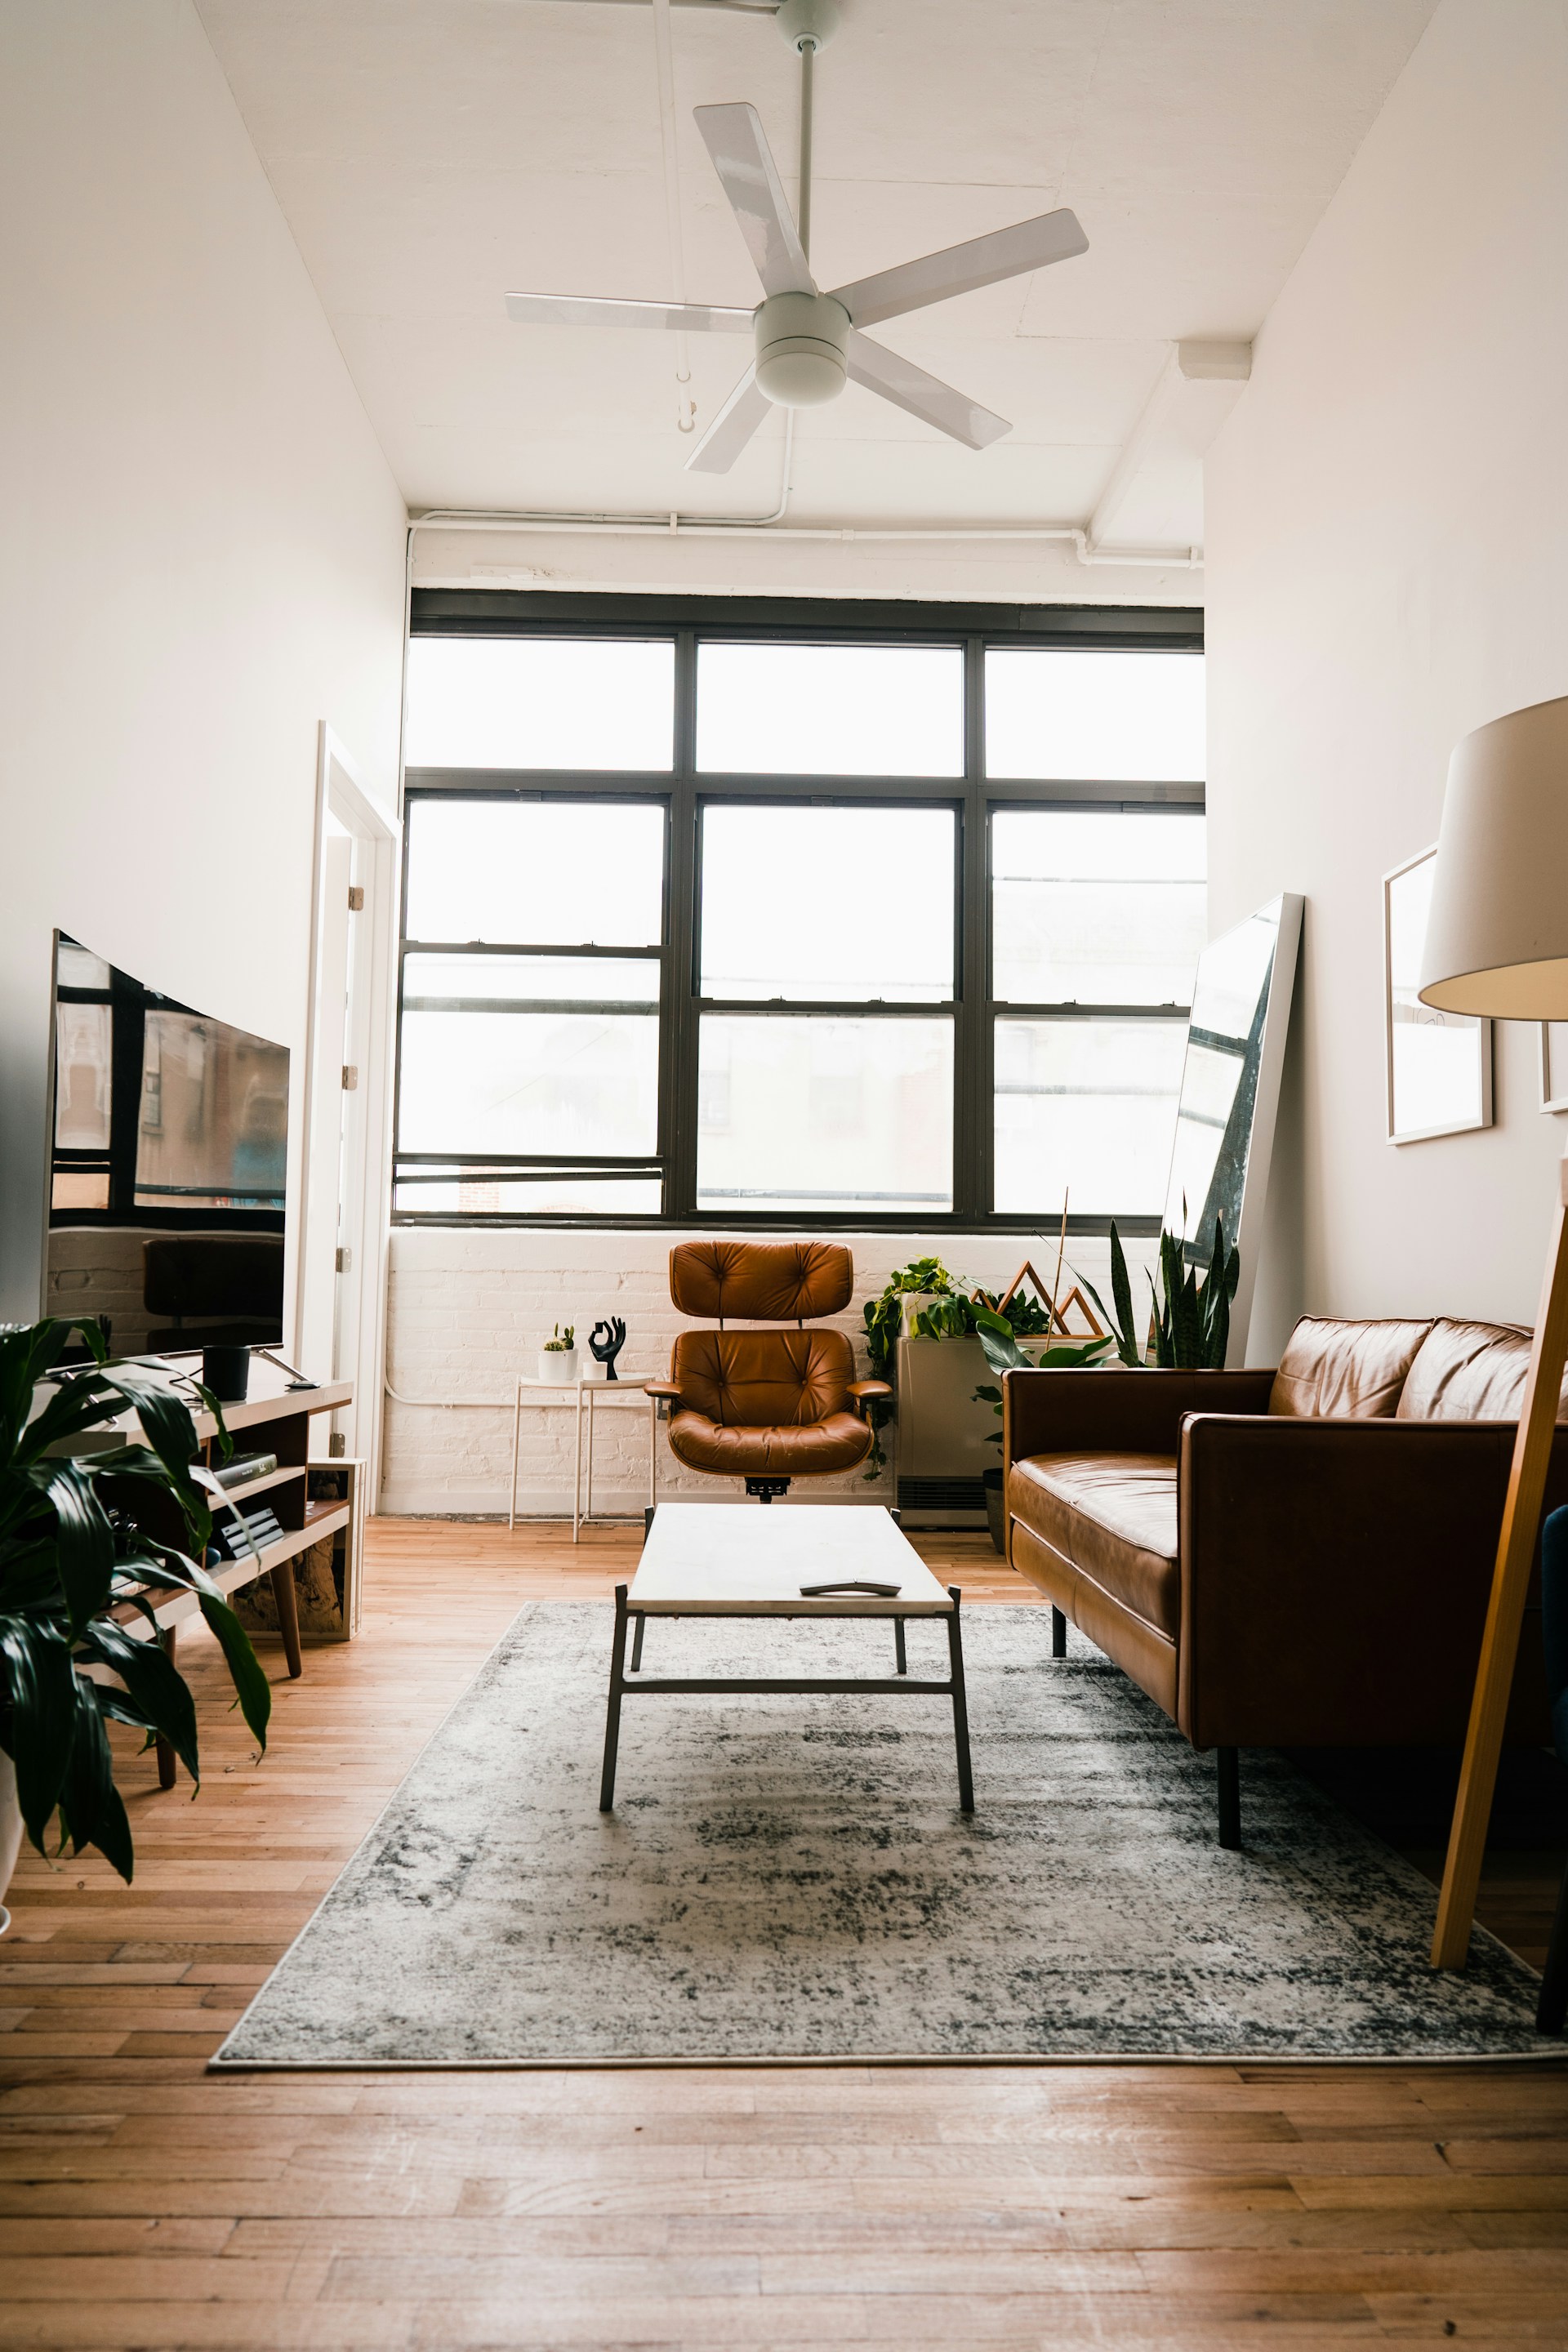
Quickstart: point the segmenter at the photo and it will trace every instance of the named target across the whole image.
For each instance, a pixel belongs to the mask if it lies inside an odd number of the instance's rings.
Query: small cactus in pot
[[[544,1342],[540,1354],[538,1377],[542,1381],[563,1384],[574,1383],[577,1378],[578,1363],[574,1326],[569,1324],[563,1328],[558,1323],[553,1326],[552,1336]]]

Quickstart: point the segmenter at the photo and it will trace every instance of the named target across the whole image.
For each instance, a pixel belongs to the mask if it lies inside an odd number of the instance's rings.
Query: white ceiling
[[[836,522],[1088,520],[1177,338],[1252,337],[1429,17],[1436,0],[846,0],[842,30],[817,61],[813,265],[828,286],[1064,204],[1077,211],[1090,240],[1087,256],[884,325],[880,339],[1013,420],[1006,440],[973,454],[858,388],[798,421],[791,517]],[[728,478],[685,474],[691,441],[678,432],[673,337],[510,325],[500,299],[509,289],[667,299],[670,292],[651,7],[643,0],[195,0],[395,475],[412,505],[731,514],[770,510],[779,491],[783,417],[773,419]],[[695,104],[747,98],[758,107],[793,197],[799,66],[765,16],[682,4],[672,14],[687,293],[693,300],[752,305],[756,278],[690,117]],[[1201,458],[1156,436],[1110,535],[1124,543],[1202,541]],[[746,364],[745,342],[716,335],[689,345],[700,426]]]

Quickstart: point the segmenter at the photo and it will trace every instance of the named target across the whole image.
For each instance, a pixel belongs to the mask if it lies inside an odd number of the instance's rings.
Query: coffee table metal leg
[[[616,1588],[616,1612],[599,1810],[605,1813],[613,1810],[620,1717],[625,1673],[627,1624],[627,1587],[623,1583]]]
[[[906,1646],[905,1622],[902,1618],[895,1618],[894,1622],[896,1662],[896,1670],[899,1675],[904,1675],[908,1672]]]
[[[961,1804],[962,1811],[972,1814],[974,1810],[966,1696],[960,1623],[961,1591],[957,1587],[947,1588],[953,1606],[948,1622],[954,1729]]]
[[[637,1612],[635,1620],[635,1629],[631,1659],[631,1671],[635,1673],[640,1669],[646,1624],[646,1613]]]

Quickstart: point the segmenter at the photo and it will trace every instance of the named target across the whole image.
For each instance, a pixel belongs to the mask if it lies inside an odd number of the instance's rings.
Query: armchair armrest
[[[891,1396],[893,1392],[891,1385],[885,1381],[875,1380],[864,1380],[848,1383],[847,1392],[863,1417],[869,1403],[876,1400]]]
[[[1184,1421],[1179,1445],[1181,1617],[1178,1725],[1196,1745],[1443,1745],[1464,1738],[1515,1438],[1514,1423],[1194,1414]],[[1509,1719],[1509,1738],[1548,1739],[1536,1569]],[[1568,1501],[1568,1425],[1555,1433],[1542,1513]]]
[[[674,1402],[680,1402],[681,1392],[677,1383],[668,1380],[647,1381],[644,1385],[646,1393],[649,1398]]]
[[[1003,1374],[1005,1464],[1039,1454],[1124,1452],[1176,1454],[1183,1417],[1189,1413],[1265,1414],[1274,1378],[1273,1370],[1190,1371],[1116,1368],[1087,1370],[1010,1370]]]

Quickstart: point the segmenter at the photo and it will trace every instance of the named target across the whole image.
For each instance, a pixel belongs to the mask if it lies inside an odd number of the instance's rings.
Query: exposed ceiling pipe
[[[664,186],[673,302],[684,306],[687,299],[681,222],[669,0],[652,0]],[[676,373],[678,387],[678,430],[686,435],[695,430],[695,402],[689,391],[690,377],[689,339],[683,331],[676,335]]]
[[[541,510],[430,509],[411,520],[408,531],[410,569],[416,535],[425,530],[510,532],[532,535],[703,536],[833,542],[1070,542],[1082,564],[1165,569],[1198,569],[1205,562],[1202,549],[1102,551],[1091,548],[1083,526],[1057,523],[1026,525],[891,528],[878,526],[782,526],[765,520],[619,514],[553,514]]]

